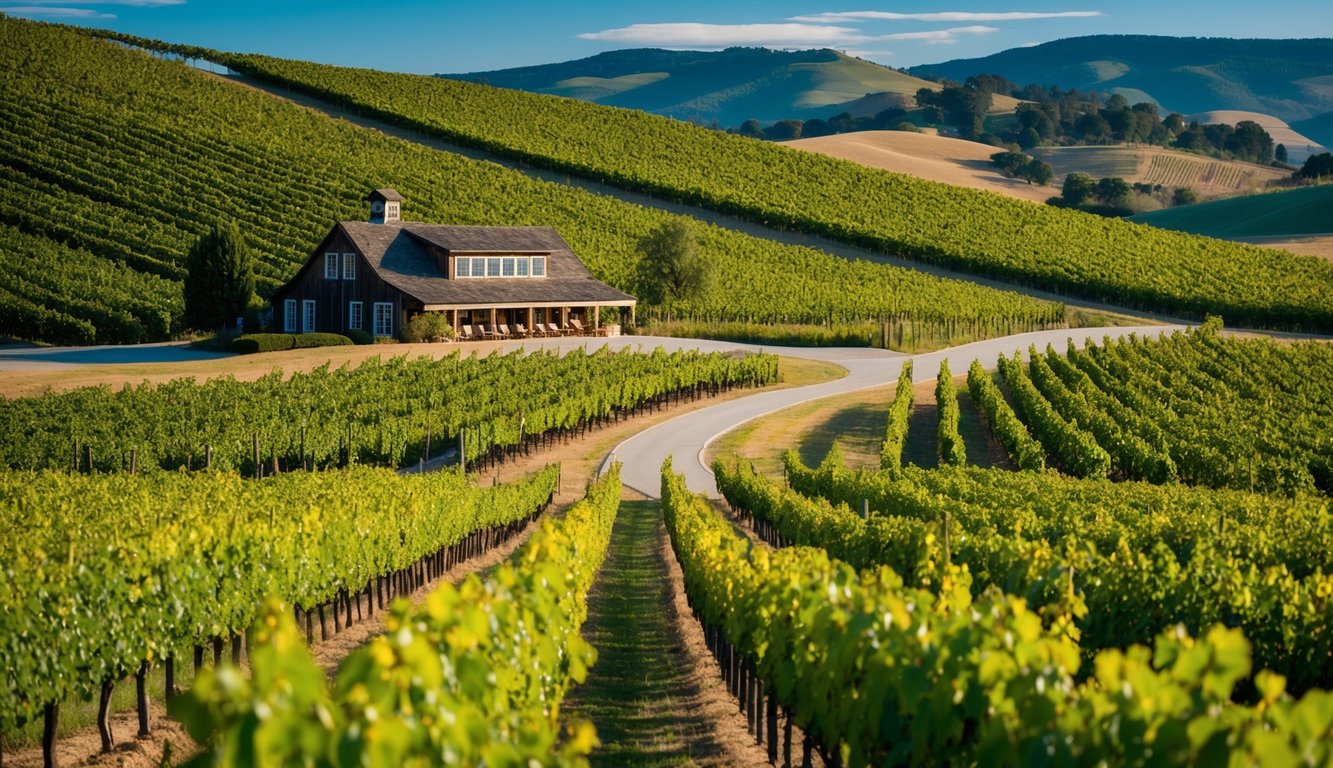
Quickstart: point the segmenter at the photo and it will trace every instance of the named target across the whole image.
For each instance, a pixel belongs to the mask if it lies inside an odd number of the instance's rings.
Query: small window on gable
[[[459,257],[455,259],[455,276],[459,278],[471,277],[470,265],[471,267],[471,259],[469,258]]]
[[[343,254],[342,276],[344,280],[356,280],[356,259],[355,254],[350,253]]]
[[[339,275],[338,268],[338,253],[326,253],[324,268],[324,275],[325,279],[337,279]]]
[[[546,257],[532,257],[532,277],[544,277],[546,274]]]

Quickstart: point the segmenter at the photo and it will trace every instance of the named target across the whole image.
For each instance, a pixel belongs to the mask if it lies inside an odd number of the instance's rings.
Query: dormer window
[[[458,256],[454,258],[454,278],[544,278],[546,274],[546,256],[531,256],[515,255],[511,256]]]
[[[386,222],[391,221],[396,221],[400,220],[400,204],[397,202],[387,202],[385,208],[385,213],[384,217]]]
[[[370,209],[369,222],[375,224],[382,224],[399,221],[401,217],[400,213],[403,197],[396,190],[389,188],[374,190],[366,196],[365,200],[370,203]]]

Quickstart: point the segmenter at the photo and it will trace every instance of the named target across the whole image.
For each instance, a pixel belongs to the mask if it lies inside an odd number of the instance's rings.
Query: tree
[[[1172,201],[1174,206],[1190,205],[1199,202],[1199,197],[1198,193],[1191,189],[1182,187],[1174,190]]]
[[[1005,151],[992,154],[990,159],[992,164],[998,168],[1007,176],[1011,177],[1020,174],[1026,167],[1030,159],[1027,155],[1021,152]]]
[[[1025,167],[1023,175],[1030,183],[1034,183],[1040,186],[1044,186],[1050,183],[1054,176],[1052,167],[1047,163],[1038,159],[1034,158],[1029,161]]]
[[[1274,150],[1274,159],[1279,163],[1286,165],[1289,158],[1288,151],[1284,144],[1278,143]]]
[[[763,130],[763,137],[771,141],[784,141],[793,140],[801,138],[803,122],[795,119],[779,120],[768,128]]]
[[[185,307],[184,323],[186,327],[202,330],[220,329],[243,315],[254,294],[253,257],[245,247],[239,227],[233,222],[216,222],[193,245],[186,258],[186,275],[183,288]]]
[[[756,138],[763,138],[764,133],[762,125],[755,119],[751,118],[743,123],[738,131],[740,135]]]
[[[1129,201],[1134,188],[1122,178],[1116,177],[1101,178],[1096,184],[1095,189],[1096,197],[1105,205],[1117,207],[1128,207]]]
[[[692,231],[684,221],[669,221],[654,229],[639,241],[638,250],[641,255],[639,278],[640,291],[647,300],[658,304],[666,304],[701,297],[711,289],[716,279],[716,265],[702,254]]]
[[[1333,175],[1333,153],[1326,152],[1310,156],[1296,175],[1309,179],[1320,179]]]
[[[1091,176],[1081,173],[1070,173],[1066,177],[1062,187],[1062,197],[1066,204],[1074,207],[1082,204],[1092,197],[1095,189],[1096,183]]]

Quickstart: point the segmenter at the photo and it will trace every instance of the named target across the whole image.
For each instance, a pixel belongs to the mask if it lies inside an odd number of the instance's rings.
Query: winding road
[[[676,472],[684,475],[690,490],[717,498],[718,493],[711,470],[704,464],[703,453],[709,444],[721,435],[753,419],[805,402],[891,383],[897,379],[905,361],[913,361],[913,378],[917,381],[934,380],[941,360],[946,358],[955,374],[965,372],[975,358],[989,369],[994,368],[1000,355],[1011,355],[1018,349],[1026,359],[1029,344],[1044,349],[1049,342],[1062,352],[1071,337],[1081,349],[1089,337],[1099,338],[1108,335],[1115,339],[1134,333],[1142,337],[1154,337],[1186,329],[1184,325],[1150,326],[1042,331],[977,342],[931,353],[912,356],[869,349],[766,349],[788,356],[829,361],[847,368],[848,376],[816,385],[763,392],[694,411],[661,423],[624,440],[609,454],[605,463],[620,460],[622,484],[651,498],[660,497],[660,467],[670,455]]]

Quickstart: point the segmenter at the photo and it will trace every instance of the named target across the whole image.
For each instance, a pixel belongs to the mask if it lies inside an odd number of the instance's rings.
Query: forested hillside
[[[459,224],[554,226],[599,278],[634,292],[638,242],[650,229],[674,217],[396,139],[323,116],[192,68],[65,28],[0,18],[0,110],[6,117],[0,137],[0,261],[7,278],[0,288],[0,329],[9,336],[67,343],[161,340],[180,330],[183,259],[190,245],[216,218],[236,220],[257,259],[257,282],[264,295],[293,274],[336,219],[362,219],[362,198],[369,189],[394,186],[406,196],[407,219]],[[700,247],[718,266],[719,279],[707,294],[669,308],[678,318],[828,324],[899,319],[946,333],[1001,334],[1064,321],[1062,306],[900,269],[846,261],[821,253],[695,224]]]

